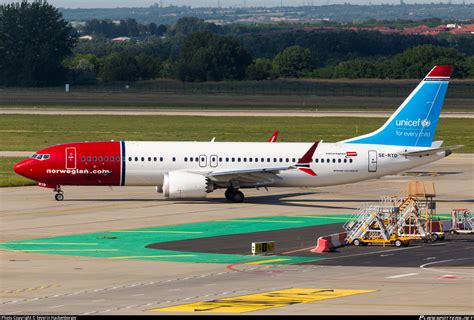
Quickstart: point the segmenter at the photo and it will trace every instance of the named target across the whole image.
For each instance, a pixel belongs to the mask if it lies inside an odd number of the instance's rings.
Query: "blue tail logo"
[[[396,111],[381,128],[371,133],[357,137],[342,141],[342,143],[373,144],[408,146],[431,147],[448,85],[448,81],[452,73],[452,66],[435,66],[406,99]]]

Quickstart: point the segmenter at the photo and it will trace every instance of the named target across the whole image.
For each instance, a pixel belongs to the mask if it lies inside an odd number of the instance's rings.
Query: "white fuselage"
[[[159,186],[163,185],[164,176],[167,172],[181,170],[192,172],[216,172],[230,170],[237,170],[292,166],[311,147],[312,143],[227,142],[147,142],[125,141],[125,178],[124,185],[135,186]],[[285,170],[278,174],[282,179],[268,185],[278,187],[311,187],[335,185],[349,183],[376,178],[410,169],[445,157],[444,150],[428,156],[417,157],[400,155],[400,153],[429,149],[429,148],[394,146],[341,143],[320,143],[314,155],[310,167],[318,176],[311,176],[297,169]]]

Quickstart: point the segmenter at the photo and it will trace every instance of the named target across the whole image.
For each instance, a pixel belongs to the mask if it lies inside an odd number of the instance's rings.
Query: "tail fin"
[[[448,82],[453,70],[452,66],[447,65],[445,66],[435,66],[406,99],[382,127],[371,133],[357,137],[342,141],[340,143],[375,144],[410,146],[431,147],[440,113],[448,86]]]

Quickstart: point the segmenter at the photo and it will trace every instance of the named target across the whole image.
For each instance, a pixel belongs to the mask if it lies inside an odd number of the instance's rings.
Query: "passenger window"
[[[153,157],[153,161],[156,162],[157,161],[157,157]]]
[[[315,163],[318,163],[319,161],[318,157],[317,159],[316,157],[314,160]]]
[[[341,163],[341,159],[339,157],[338,162],[339,163]]]
[[[332,162],[335,163],[336,163],[336,159],[332,159]]]
[[[288,163],[289,162],[289,158],[286,158],[286,162]]]
[[[220,156],[219,158],[219,162],[222,162],[222,158]]]
[[[148,160],[150,163],[152,159],[150,158],[152,157],[148,157]]]
[[[247,162],[247,158],[243,158],[243,162]]]
[[[139,159],[137,158],[139,157],[135,157],[135,160],[137,163]]]
[[[97,161],[97,157],[95,155],[93,158],[94,163],[95,162]]]
[[[241,157],[237,158],[237,162],[241,162],[241,158],[239,158]]]
[[[262,161],[260,162],[265,162],[265,159],[263,158],[259,159]]]
[[[108,156],[105,156],[104,159],[104,161],[108,162],[109,159]]]
[[[100,156],[98,159],[100,162],[104,159]]]
[[[233,156],[231,159],[232,162],[235,162],[235,158]]]
[[[199,162],[199,158],[197,157],[195,157],[195,161],[198,162]],[[204,161],[204,160],[203,159],[203,161]]]
[[[344,159],[343,162],[346,163],[347,163],[347,159]]]
[[[116,161],[120,161],[120,157],[118,156],[116,156]]]
[[[259,161],[258,158],[255,158],[255,162],[258,162]]]
[[[322,163],[324,163],[324,159],[322,157],[321,162]]]
[[[267,162],[271,162],[271,159],[269,158],[267,158]]]
[[[163,161],[163,157],[161,157],[159,159],[161,163]]]
[[[187,162],[187,157],[184,157],[184,162]]]
[[[273,158],[273,162],[277,162],[277,158]]]
[[[128,161],[132,161],[132,157],[130,157],[129,156]]]
[[[84,162],[85,160],[85,156],[82,156],[81,161]]]
[[[229,162],[229,158],[227,156],[225,159],[225,162]]]
[[[328,160],[325,162],[330,163],[330,159],[326,159]]]
[[[173,156],[172,161],[175,162],[176,160],[175,156],[174,158]]]
[[[249,158],[249,162],[252,162],[254,160],[251,158]]]
[[[353,159],[349,159],[349,162],[352,163],[353,161]]]
[[[91,157],[89,155],[87,158],[88,163],[89,162],[91,161]]]
[[[295,158],[292,158],[292,161],[293,163],[297,161],[296,160]]]

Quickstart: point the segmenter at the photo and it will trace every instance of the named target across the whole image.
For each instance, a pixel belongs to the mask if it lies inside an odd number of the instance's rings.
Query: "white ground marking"
[[[355,254],[350,255],[342,256],[331,258],[326,258],[326,260],[330,260],[344,258],[350,257],[367,255],[379,253],[393,252],[394,251],[408,250],[420,248],[423,248],[423,246],[412,246],[410,247],[402,248],[386,250],[377,251],[365,253]]]
[[[54,298],[59,297],[69,296],[81,294],[86,294],[96,292],[114,290],[118,288],[129,288],[139,286],[144,286],[152,284],[168,283],[178,281],[185,280],[182,278],[177,278],[171,279],[161,281],[153,282],[148,282],[136,283],[127,285],[111,287],[99,288],[100,289],[87,290],[70,293],[56,294],[57,295],[39,297],[31,298],[20,300],[9,301],[1,302],[0,305],[7,304],[14,304],[19,302],[23,302],[22,303],[31,301]],[[207,276],[217,276],[230,273],[233,273],[233,271],[228,271],[224,272],[214,273],[207,274]],[[191,279],[195,279],[201,276],[188,277],[187,280]]]
[[[388,279],[392,279],[406,277],[417,275],[419,274],[417,273],[409,273],[407,274],[403,274],[397,275],[386,277]]]
[[[444,273],[448,271],[441,268],[431,268],[426,266],[428,266],[445,262],[456,261],[474,259],[471,257],[468,258],[461,258],[444,260],[431,262],[420,265],[420,268],[426,270],[437,272],[441,272]],[[466,273],[458,272],[450,270],[449,271],[449,272],[454,273],[466,275]]]

